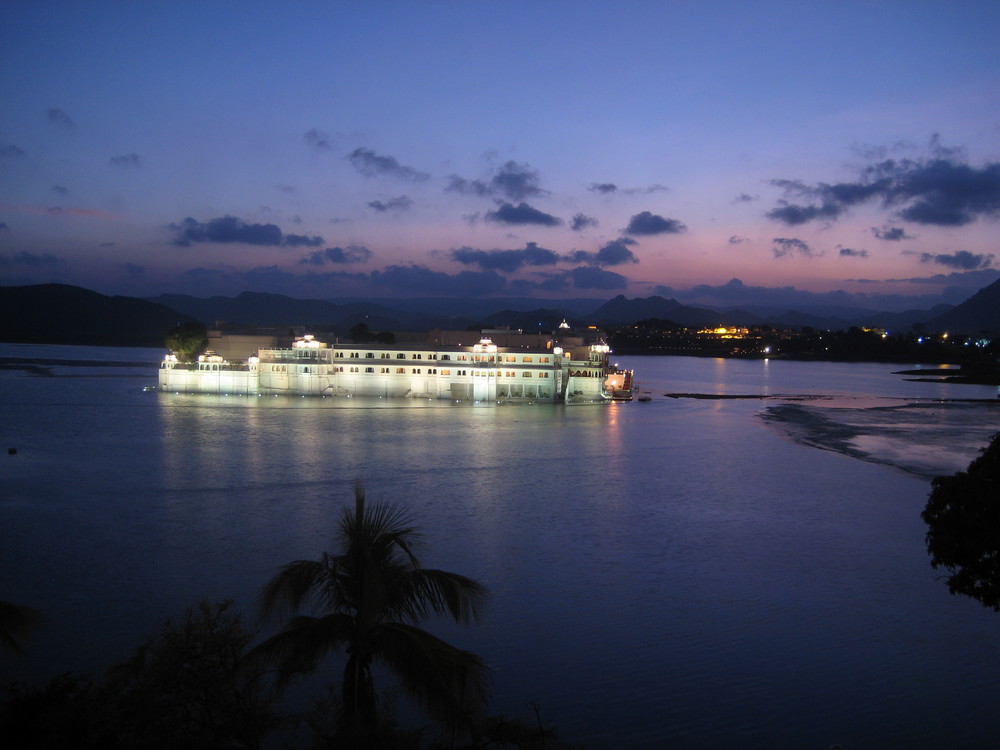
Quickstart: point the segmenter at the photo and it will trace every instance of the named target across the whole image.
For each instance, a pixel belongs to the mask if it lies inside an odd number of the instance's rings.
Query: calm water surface
[[[424,563],[476,576],[494,592],[484,620],[476,629],[437,626],[436,631],[481,654],[495,667],[495,710],[523,714],[525,701],[536,701],[565,740],[599,748],[884,748],[992,748],[1000,731],[995,705],[1000,692],[1000,617],[969,600],[951,597],[927,562],[920,515],[929,489],[927,477],[964,468],[1000,423],[994,388],[906,382],[888,365],[741,361],[686,358],[623,358],[653,401],[597,407],[452,405],[448,403],[334,399],[248,398],[144,393],[160,351],[1,345],[0,356],[91,360],[88,367],[54,364],[47,374],[0,368],[0,438],[19,452],[0,462],[0,598],[37,606],[48,620],[22,659],[0,662],[0,679],[42,679],[67,670],[97,671],[126,656],[143,636],[199,598],[234,597],[249,615],[257,589],[281,564],[329,549],[340,508],[350,501],[354,478],[362,478],[370,496],[407,504],[425,533]],[[772,397],[764,399],[699,400],[664,398],[669,391]],[[150,367],[114,366],[115,361],[150,362]]]

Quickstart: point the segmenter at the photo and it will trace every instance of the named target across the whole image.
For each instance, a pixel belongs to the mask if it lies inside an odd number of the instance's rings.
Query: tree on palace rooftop
[[[969,596],[1000,612],[1000,433],[997,433],[965,472],[935,478],[932,483],[932,491],[922,517],[929,527],[926,542],[933,568],[945,568],[950,574],[946,582],[951,593]]]
[[[208,342],[206,327],[202,323],[195,321],[189,321],[175,326],[167,335],[165,345],[182,361],[192,361],[205,350]]]

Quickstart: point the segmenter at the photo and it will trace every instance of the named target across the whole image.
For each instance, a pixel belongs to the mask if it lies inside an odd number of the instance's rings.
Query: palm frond
[[[20,641],[27,637],[34,629],[40,625],[43,619],[41,614],[31,607],[0,601],[0,648],[13,653],[21,653]]]
[[[334,613],[321,617],[302,615],[292,618],[279,633],[267,639],[250,650],[246,658],[249,663],[276,669],[279,675],[279,684],[285,683],[292,675],[311,672],[315,667],[318,661],[351,640],[354,632],[354,622],[350,616],[342,613]]]
[[[415,626],[399,623],[388,623],[379,628],[373,651],[374,658],[390,669],[398,678],[401,686],[416,702],[437,719],[443,721],[478,712],[488,703],[492,686],[488,667],[477,654],[460,649]]]
[[[328,567],[325,560],[319,561],[299,560],[286,565],[265,584],[258,598],[259,616],[262,620],[273,616],[283,619],[296,613],[314,592],[328,582]]]
[[[418,622],[430,613],[447,615],[460,624],[477,621],[488,596],[488,590],[475,580],[458,574],[436,569],[418,568],[407,572],[399,584],[400,597],[397,604],[400,616],[412,622]]]

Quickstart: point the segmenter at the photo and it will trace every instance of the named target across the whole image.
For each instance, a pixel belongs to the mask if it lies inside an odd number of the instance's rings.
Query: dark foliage
[[[1000,612],[1000,432],[964,472],[935,478],[932,483],[932,491],[922,517],[929,527],[926,540],[933,568],[945,568],[950,574],[946,582],[951,593],[969,596]]]
[[[244,663],[243,654],[253,637],[228,601],[217,604],[202,602],[188,610],[181,622],[166,621],[159,632],[145,641],[127,661],[112,668],[100,682],[85,676],[63,675],[38,688],[20,685],[10,687],[0,709],[3,747],[60,750],[64,748],[128,750],[215,750],[219,748],[257,750],[265,736],[278,727],[279,719],[273,708],[274,697],[263,680],[263,673]]]
[[[205,351],[208,342],[206,326],[196,321],[189,321],[177,325],[171,329],[166,338],[165,345],[183,362],[193,361],[200,354]]]

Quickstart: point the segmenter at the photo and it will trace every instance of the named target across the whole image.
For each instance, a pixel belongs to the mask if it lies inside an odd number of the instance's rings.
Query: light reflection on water
[[[473,631],[443,624],[436,630],[485,656],[496,669],[496,709],[519,713],[525,700],[536,700],[564,738],[594,748],[617,747],[892,747],[988,746],[1000,727],[992,709],[999,661],[993,614],[947,593],[927,564],[920,513],[928,490],[926,481],[893,469],[796,444],[795,424],[761,420],[777,401],[663,399],[664,392],[838,396],[835,409],[820,401],[792,402],[803,428],[822,445],[821,417],[848,429],[856,449],[917,460],[934,446],[932,429],[968,438],[953,460],[967,462],[995,420],[996,409],[970,404],[959,421],[946,409],[844,409],[844,403],[904,405],[918,399],[991,397],[992,389],[908,383],[887,374],[891,366],[635,357],[626,361],[654,401],[596,407],[453,405],[449,403],[240,398],[140,393],[150,374],[139,370],[112,378],[40,378],[0,372],[0,430],[20,453],[5,463],[0,508],[0,597],[35,605],[47,613],[50,628],[34,642],[28,660],[0,667],[17,675],[99,668],[121,657],[160,621],[201,597],[235,596],[248,614],[257,588],[280,565],[327,549],[355,478],[363,478],[371,497],[397,500],[409,506],[425,535],[425,563],[477,577],[494,592],[484,622]]]

